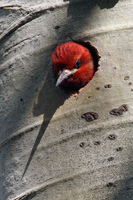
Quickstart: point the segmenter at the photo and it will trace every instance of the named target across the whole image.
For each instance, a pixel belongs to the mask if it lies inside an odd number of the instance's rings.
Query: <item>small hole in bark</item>
[[[116,151],[122,151],[123,149],[123,147],[118,147],[117,146]]]
[[[111,140],[115,140],[117,136],[115,134],[111,134],[107,137]]]
[[[64,133],[64,129],[62,129],[61,132],[62,135]]]
[[[95,90],[100,90],[100,87],[96,87]]]
[[[84,147],[85,143],[83,142],[81,142],[79,146],[82,147]]]
[[[102,143],[100,141],[96,141],[95,140],[94,145],[100,145]]]
[[[114,157],[110,157],[106,160],[111,161],[115,160],[114,159]]]
[[[114,115],[118,116],[123,114],[124,112],[128,111],[129,108],[127,104],[124,104],[119,107],[114,109],[112,109],[109,113],[112,115]]]
[[[107,187],[116,187],[116,184],[112,182],[109,182],[107,185]]]
[[[132,85],[132,82],[129,82],[128,85]]]
[[[125,80],[129,80],[130,77],[129,76],[125,76],[124,79]]]
[[[113,86],[111,84],[107,84],[103,86],[106,88],[111,88]]]
[[[61,27],[57,25],[58,26],[53,27],[57,30]]]
[[[88,122],[90,122],[98,119],[98,117],[99,117],[97,113],[93,112],[89,112],[82,114],[81,117],[82,118],[86,120]]]

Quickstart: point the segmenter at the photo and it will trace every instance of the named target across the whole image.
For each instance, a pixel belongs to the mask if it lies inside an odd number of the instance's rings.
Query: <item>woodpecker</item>
[[[91,47],[90,49],[85,46],[81,44],[76,42],[71,41],[69,42],[68,42],[58,45],[52,55],[52,59],[54,68],[57,75],[57,79],[56,86],[60,86],[59,85],[69,88],[74,89],[79,89],[83,87],[91,80],[94,75],[96,66],[95,67],[95,62],[93,56],[95,48]],[[89,45],[90,47],[90,42]]]

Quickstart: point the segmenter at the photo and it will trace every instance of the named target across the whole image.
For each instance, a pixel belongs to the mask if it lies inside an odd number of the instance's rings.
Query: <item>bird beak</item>
[[[75,72],[78,70],[76,69],[69,70],[67,69],[63,71],[62,71],[59,76],[56,83],[56,86],[58,86],[63,82],[66,80],[67,80],[72,77]]]

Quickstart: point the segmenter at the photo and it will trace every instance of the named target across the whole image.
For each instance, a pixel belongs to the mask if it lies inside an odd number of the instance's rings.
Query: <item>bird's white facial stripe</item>
[[[78,70],[74,68],[75,69],[70,70],[66,69],[65,72],[69,75],[75,74],[74,73]]]
[[[78,70],[76,69],[69,70],[67,69],[63,71],[60,70],[58,73],[58,76],[60,76],[62,72],[66,73],[68,76],[73,74]]]
[[[58,86],[64,81],[70,78],[71,76],[72,75],[78,70],[76,69],[69,70],[67,69],[63,71],[59,71],[58,76],[59,74],[58,80],[57,78],[56,86]]]

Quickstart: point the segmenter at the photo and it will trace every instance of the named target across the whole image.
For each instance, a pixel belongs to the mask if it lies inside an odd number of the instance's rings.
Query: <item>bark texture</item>
[[[133,4],[131,0],[116,0],[112,1],[100,0],[90,0],[86,1],[76,0],[60,0],[56,1],[44,0],[35,0],[31,1],[17,0],[1,0],[0,5],[0,100],[0,164],[0,200],[42,200],[65,200],[69,199],[74,200],[120,200],[133,200],[133,106],[133,67],[132,63],[133,53]],[[94,77],[91,81],[79,94],[71,96],[62,89],[55,86],[55,80],[52,68],[51,56],[53,51],[58,44],[71,40],[70,37],[74,39],[80,39],[91,42],[97,49],[101,58],[99,63],[100,65]]]

